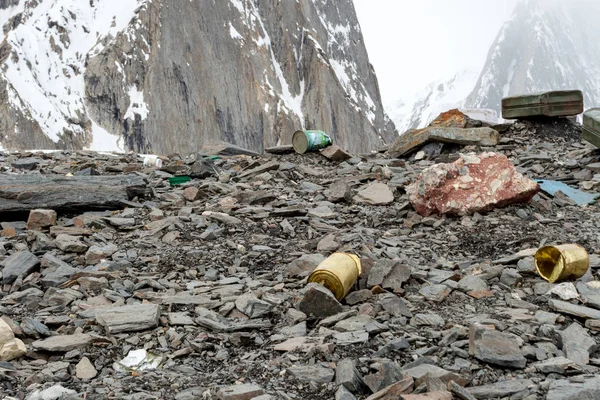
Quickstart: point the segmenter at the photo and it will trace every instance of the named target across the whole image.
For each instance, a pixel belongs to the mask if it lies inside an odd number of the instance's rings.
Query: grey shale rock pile
[[[8,399],[82,399],[363,399],[459,399],[564,400],[600,398],[598,334],[600,330],[599,239],[600,211],[597,204],[578,206],[560,192],[552,197],[540,190],[529,202],[461,216],[418,215],[405,192],[422,171],[436,163],[453,163],[462,154],[492,152],[506,156],[520,174],[530,178],[553,179],[590,192],[600,190],[600,152],[579,138],[580,126],[565,120],[560,123],[520,121],[500,128],[498,145],[485,147],[432,143],[401,159],[383,154],[355,155],[344,161],[331,161],[320,154],[267,154],[263,156],[165,157],[163,168],[143,167],[142,157],[88,152],[6,153],[0,156],[0,176],[23,185],[8,211],[1,213],[0,247],[2,343],[12,343],[0,352],[0,397]],[[73,203],[71,193],[61,193],[68,208],[55,203],[51,210],[26,204],[27,182],[59,180],[64,188],[67,173],[76,181],[115,180],[130,175],[146,189],[126,194],[108,209]],[[579,282],[551,285],[536,275],[532,256],[540,245],[578,242],[591,253],[591,269]],[[305,282],[309,273],[334,250],[357,254],[362,260],[362,277],[340,304],[327,289]],[[147,369],[132,366],[123,358],[132,355],[148,354]],[[170,187],[168,179],[176,175],[197,176],[182,186]],[[90,185],[88,196],[99,195]]]

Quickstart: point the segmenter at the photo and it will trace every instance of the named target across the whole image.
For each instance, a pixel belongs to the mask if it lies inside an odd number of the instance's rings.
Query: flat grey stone
[[[118,307],[110,307],[101,309],[96,312],[95,317],[98,324],[104,326],[107,332],[112,334],[124,332],[141,331],[153,328],[158,326],[158,321],[160,314],[160,307],[156,304],[138,304],[136,305],[129,305]]]
[[[359,372],[356,368],[356,363],[351,359],[346,358],[346,359],[339,361],[337,364],[335,372],[335,381],[336,385],[341,385],[347,388],[351,392],[355,393],[362,389],[363,383],[362,379]]]
[[[335,396],[335,400],[356,400],[356,397],[347,389],[343,386],[340,386],[336,392]]]
[[[381,362],[377,367],[378,371],[374,373],[367,375],[363,378],[364,383],[375,393],[388,387],[403,378],[403,375],[398,364],[389,361],[387,362]]]
[[[348,184],[344,180],[339,180],[330,185],[327,191],[327,201],[333,202],[350,201],[352,198],[352,190]]]
[[[256,397],[260,396],[264,394],[264,390],[259,386],[255,384],[243,384],[239,385],[233,385],[220,388],[217,394],[218,399],[223,400],[243,400],[252,399]]]
[[[500,332],[478,324],[472,324],[470,328],[469,349],[469,353],[479,360],[491,364],[503,367],[519,369],[525,368],[527,361],[520,349],[522,340],[513,334]]]
[[[558,314],[546,312],[541,310],[535,312],[535,319],[541,324],[555,324],[557,319],[559,316]]]
[[[488,290],[488,286],[486,281],[477,276],[473,275],[469,275],[462,278],[458,283],[458,289],[467,292],[484,290]]]
[[[82,379],[80,380],[86,381],[90,380],[97,376],[97,371],[94,366],[91,362],[87,357],[83,357],[80,361],[76,366],[76,374],[77,378]]]
[[[306,291],[302,299],[298,304],[297,308],[308,316],[312,315],[319,318],[323,318],[331,316],[344,311],[343,307],[337,300],[330,290],[321,285],[314,283],[310,283],[307,287]]]
[[[556,357],[541,361],[533,365],[539,372],[548,374],[551,373],[564,374],[567,368],[575,366],[575,363],[571,360],[565,357]]]
[[[373,295],[371,291],[367,289],[363,289],[361,290],[355,291],[348,294],[345,298],[345,300],[346,304],[351,305],[362,303],[370,299]]]
[[[420,313],[415,315],[411,321],[411,325],[422,326],[432,326],[439,327],[444,326],[445,322],[443,318],[437,314],[433,313]]]
[[[429,364],[423,364],[402,370],[403,373],[415,379],[415,380],[423,378],[427,375],[432,378],[437,378],[446,384],[451,381],[454,381],[461,385],[465,385],[468,381],[465,377],[437,366]]]
[[[285,276],[295,276],[302,277],[307,276],[326,258],[322,255],[317,253],[318,254],[306,254],[302,256],[288,264],[285,270]]]
[[[42,283],[45,287],[57,287],[69,280],[72,276],[81,271],[80,269],[72,267],[69,265],[59,267],[55,270],[46,274],[40,279]]]
[[[580,295],[582,300],[585,304],[595,308],[600,309],[600,286],[596,280],[595,281],[586,283],[582,282],[577,282],[576,287]]]
[[[385,330],[385,326],[383,326],[375,320],[372,316],[361,314],[348,318],[337,323],[334,327],[335,330],[342,332],[367,331],[369,328],[374,329],[374,327],[380,327]]]
[[[332,369],[320,366],[321,365],[312,365],[308,366],[294,366],[289,368],[288,371],[296,380],[303,382],[313,382],[321,384],[332,382],[334,378],[335,373]]]
[[[410,346],[408,340],[404,337],[400,338],[397,338],[386,344],[380,349],[373,354],[377,357],[383,357],[395,351],[408,349]]]
[[[583,382],[574,382],[564,379],[551,381],[546,400],[595,400],[600,398],[600,377],[592,377],[594,378],[587,379]]]
[[[411,274],[410,267],[407,265],[397,260],[391,260],[383,259],[378,261],[371,270],[369,274],[367,285],[369,288],[377,285],[389,290],[396,291],[402,289],[402,285],[410,278]]]
[[[424,286],[419,290],[419,294],[423,295],[426,299],[431,301],[438,302],[442,302],[451,292],[453,290],[446,285],[440,284],[436,284],[434,285],[430,285]]]
[[[187,312],[174,312],[168,314],[169,321],[170,325],[179,326],[194,325],[194,321],[193,321],[192,317],[189,316]]]
[[[2,270],[3,284],[11,284],[20,276],[24,277],[33,272],[40,263],[40,260],[32,253],[28,251],[20,251],[10,256],[0,263],[3,268]]]
[[[548,302],[549,306],[554,310],[563,313],[583,318],[594,319],[600,319],[600,310],[598,310],[588,307],[573,304],[560,300],[550,299]]]
[[[256,318],[264,316],[270,313],[274,306],[274,305],[268,302],[258,299],[255,295],[251,294],[245,294],[238,297],[235,302],[236,308],[241,312],[251,318]]]
[[[522,283],[523,279],[523,278],[516,269],[509,268],[505,268],[502,272],[500,279],[500,282],[510,287],[514,287]]]
[[[492,384],[474,387],[470,387],[466,389],[468,392],[479,400],[506,398],[519,393],[523,392],[534,385],[532,381],[528,379],[516,379],[514,380],[508,380],[502,381]]]
[[[392,191],[385,183],[376,182],[367,186],[361,190],[354,196],[353,200],[358,203],[362,203],[372,205],[386,205],[392,203],[394,200],[394,196]]]
[[[32,345],[35,349],[48,351],[51,352],[65,352],[73,350],[77,348],[84,347],[91,343],[93,341],[93,337],[87,334],[75,334],[71,335],[60,335],[51,337],[33,342]]]
[[[360,343],[366,343],[369,338],[369,333],[365,331],[352,331],[348,332],[343,332],[334,334],[333,338],[336,344],[342,346],[355,344]]]
[[[558,332],[559,343],[567,358],[580,365],[587,365],[589,362],[589,356],[597,347],[596,341],[588,334],[587,330],[577,323],[573,323],[566,329]]]
[[[403,299],[393,294],[386,294],[379,299],[378,304],[386,311],[392,315],[396,317],[406,317],[411,318],[414,316]]]

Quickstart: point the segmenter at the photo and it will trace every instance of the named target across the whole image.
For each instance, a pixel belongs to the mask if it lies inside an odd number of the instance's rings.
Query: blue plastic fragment
[[[600,194],[594,193],[588,193],[571,187],[562,182],[549,180],[536,180],[537,183],[539,183],[542,190],[552,196],[558,191],[562,192],[580,206],[586,204],[590,204],[596,201]]]

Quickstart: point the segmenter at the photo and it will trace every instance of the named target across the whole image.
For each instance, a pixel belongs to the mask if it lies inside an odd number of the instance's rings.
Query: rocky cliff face
[[[600,26],[597,22],[597,17],[600,13],[600,3],[586,0],[574,0],[567,2],[556,0],[523,0],[517,6],[511,19],[504,25],[489,52],[488,58],[476,86],[465,102],[468,107],[489,108],[500,111],[502,98],[507,96],[540,91],[567,89],[580,89],[584,93],[586,107],[600,106],[600,42],[596,39],[600,34]]]
[[[7,148],[120,148],[155,153],[192,152],[208,141],[222,140],[258,151],[279,143],[289,143],[293,130],[317,128],[329,132],[338,143],[352,151],[368,151],[394,139],[395,128],[383,111],[376,76],[369,62],[359,26],[351,0],[252,1],[248,0],[210,1],[147,0],[97,1],[66,0],[24,1],[13,0],[0,3],[0,17],[7,33],[0,51],[0,59],[3,63],[0,87],[0,142]]]

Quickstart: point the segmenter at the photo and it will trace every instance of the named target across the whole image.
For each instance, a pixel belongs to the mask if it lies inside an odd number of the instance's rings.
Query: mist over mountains
[[[500,115],[502,97],[541,91],[571,89],[583,90],[586,108],[600,105],[600,40],[600,26],[596,20],[600,12],[600,2],[585,0],[562,1],[558,0],[522,0],[517,5],[511,18],[504,24],[490,48],[484,67],[478,74],[465,77],[458,86],[455,77],[449,82],[436,82],[409,106],[403,105],[405,112],[401,119],[392,118],[397,125],[399,133],[426,125],[436,116],[427,110],[459,108],[491,109]],[[390,115],[397,116],[398,112],[390,104],[388,111]]]

